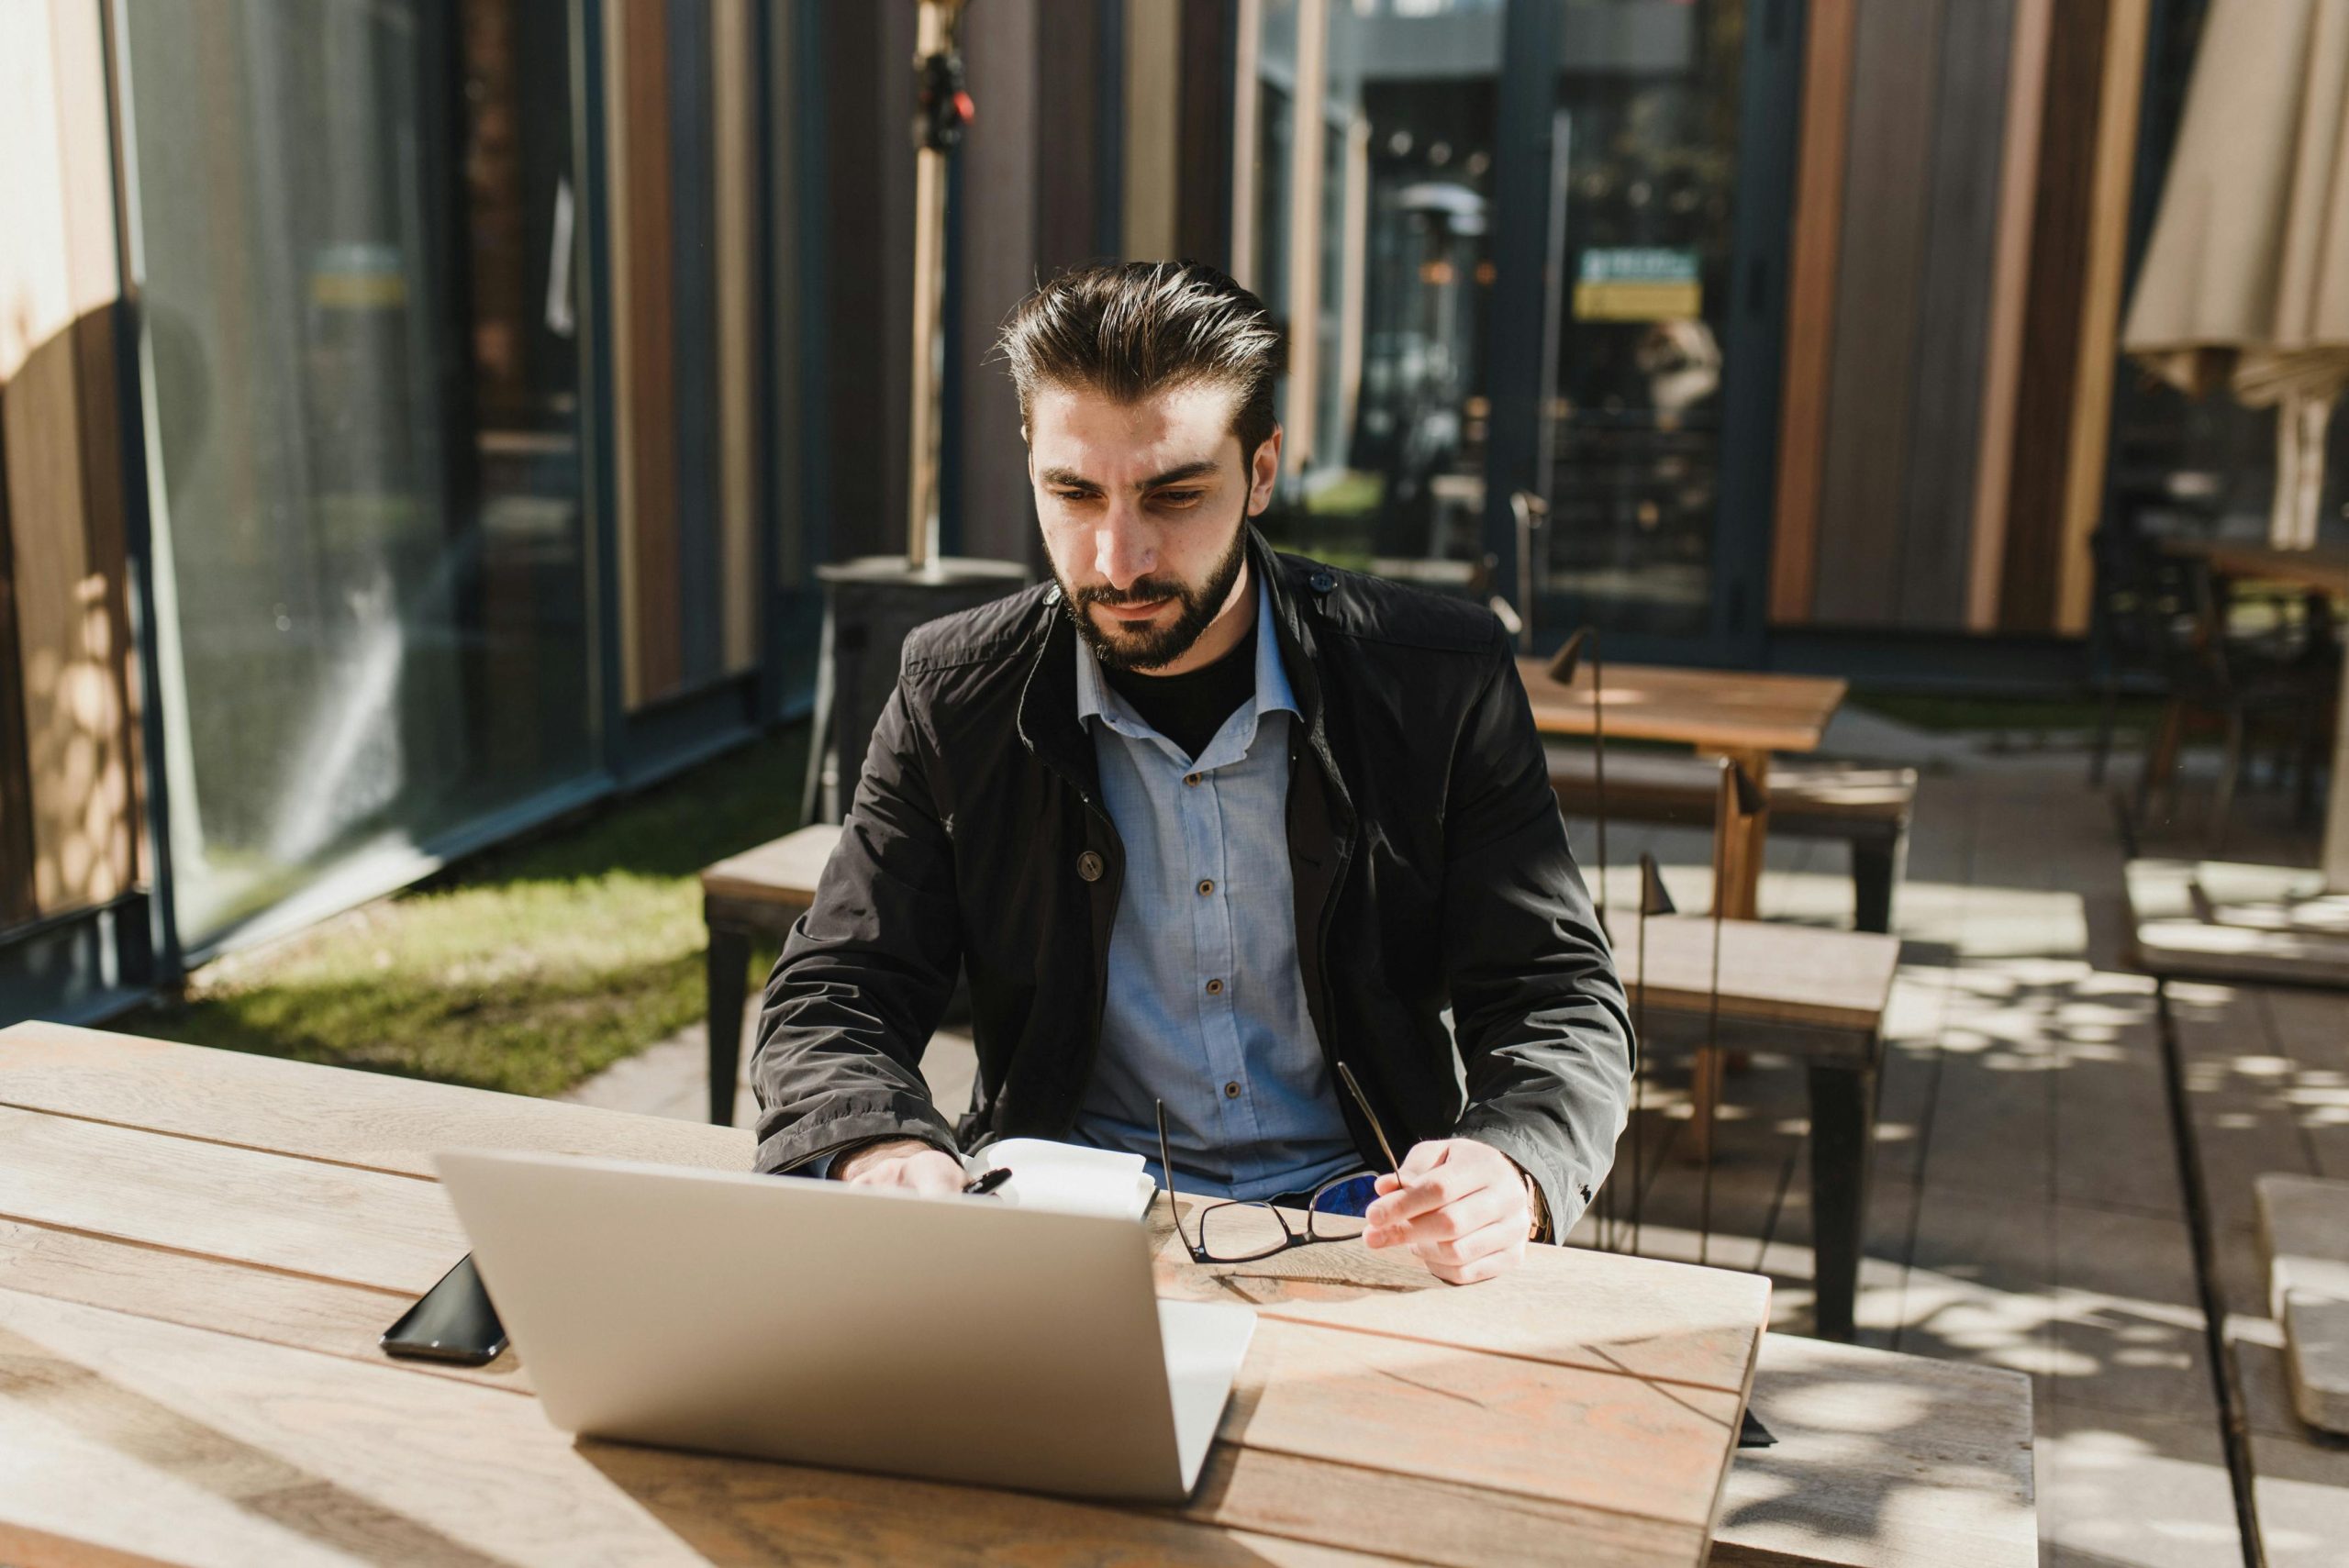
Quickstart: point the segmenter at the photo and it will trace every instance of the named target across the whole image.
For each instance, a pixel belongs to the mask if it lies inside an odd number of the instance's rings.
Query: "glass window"
[[[1553,131],[1561,145],[1563,223],[1553,223],[1560,300],[1554,378],[1546,414],[1552,466],[1538,624],[1555,627],[1588,619],[1611,628],[1678,636],[1703,636],[1711,617],[1714,533],[1722,440],[1723,353],[1731,269],[1736,134],[1743,50],[1743,7],[1734,0],[1697,6],[1667,0],[1564,0]]]
[[[437,5],[217,3],[125,7],[122,49],[133,229],[140,265],[162,701],[179,929],[193,950],[297,895],[357,897],[413,873],[417,859],[592,771],[595,760],[580,468],[569,7],[506,0]]]
[[[1502,0],[1266,0],[1259,54],[1253,240],[1241,267],[1289,334],[1280,406],[1287,441],[1281,504],[1266,525],[1278,542],[1344,564],[1464,589],[1480,554],[1486,408],[1483,373],[1494,122],[1501,54]],[[1319,102],[1312,158],[1299,159],[1299,103]]]
[[[1555,61],[1504,60],[1504,0],[1264,0],[1252,61],[1255,74],[1243,272],[1289,334],[1280,409],[1288,441],[1280,504],[1266,527],[1281,542],[1332,561],[1460,592],[1481,592],[1491,396],[1486,357],[1496,330],[1531,334],[1550,347],[1537,484],[1552,508],[1535,559],[1537,626],[1583,621],[1671,636],[1705,636],[1711,615],[1738,118],[1744,44],[1742,0],[1554,0]],[[1543,253],[1516,259],[1549,280],[1547,320],[1492,321],[1497,113],[1504,71],[1545,79],[1552,107],[1547,208],[1521,231],[1547,237]]]

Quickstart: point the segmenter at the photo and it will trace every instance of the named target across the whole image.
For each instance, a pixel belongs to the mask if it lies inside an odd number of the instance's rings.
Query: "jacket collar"
[[[1248,525],[1247,547],[1252,568],[1266,596],[1278,650],[1298,715],[1300,736],[1330,783],[1341,817],[1351,818],[1351,801],[1334,760],[1326,732],[1319,646],[1314,624],[1321,617],[1320,601],[1336,587],[1335,574],[1319,565],[1277,555],[1253,523]],[[1055,584],[1048,587],[1040,602],[1036,652],[1019,705],[1017,729],[1030,752],[1074,783],[1088,800],[1097,790],[1097,765],[1088,732],[1078,718],[1074,695],[1078,650],[1076,631],[1064,606],[1063,590]]]

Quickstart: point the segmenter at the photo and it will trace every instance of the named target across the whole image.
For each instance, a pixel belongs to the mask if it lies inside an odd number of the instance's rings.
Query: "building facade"
[[[590,800],[656,778],[808,708],[818,657],[819,562],[903,549],[912,280],[911,0],[21,0],[0,20],[0,1018],[89,1016],[227,946],[295,928]],[[979,0],[964,44],[977,112],[950,183],[942,518],[947,550],[1041,564],[1012,392],[985,352],[1000,317],[1040,278],[1088,257],[1186,255],[1230,267],[1286,325],[1286,462],[1273,532],[1330,559],[1510,606],[1536,647],[1597,624],[1612,656],[1865,672],[2060,670],[2088,618],[2087,539],[2110,496],[2108,450],[2152,468],[2259,442],[2136,386],[2111,339],[2200,11],[2181,0]]]

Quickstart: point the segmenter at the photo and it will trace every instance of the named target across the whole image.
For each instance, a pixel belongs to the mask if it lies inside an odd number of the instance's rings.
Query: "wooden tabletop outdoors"
[[[1606,731],[1609,737],[1679,742],[1704,750],[1740,754],[1776,751],[1809,752],[1817,750],[1826,726],[1846,695],[1849,684],[1839,678],[1609,663],[1604,665],[1602,706]],[[1591,665],[1584,661],[1572,684],[1562,684],[1549,676],[1546,661],[1528,658],[1517,661],[1540,731],[1556,735],[1586,735],[1593,731]]]
[[[2349,547],[2321,545],[2304,549],[2285,549],[2245,541],[2228,541],[2189,537],[2163,539],[2161,548],[2174,554],[2203,558],[2221,575],[2288,583],[2333,595],[2349,595]]]
[[[1508,1280],[1454,1290],[1411,1265],[1344,1244],[1301,1249],[1275,1262],[1208,1270],[1191,1264],[1157,1215],[1162,1294],[1257,1304],[1261,1323],[1197,1495],[1182,1509],[1130,1508],[571,1439],[545,1423],[513,1351],[477,1370],[386,1361],[375,1345],[382,1329],[467,1248],[429,1168],[432,1150],[457,1145],[607,1154],[709,1168],[743,1168],[752,1147],[745,1132],[39,1024],[0,1030],[0,1560],[17,1564],[441,1562],[468,1564],[825,1561],[1026,1562],[1084,1560],[1316,1564],[1378,1561],[1698,1565],[1704,1558],[1768,1306],[1765,1279],[1606,1253],[1543,1248]]]

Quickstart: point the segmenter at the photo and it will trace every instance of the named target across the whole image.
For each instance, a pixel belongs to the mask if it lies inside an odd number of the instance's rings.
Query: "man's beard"
[[[1147,671],[1163,667],[1188,652],[1222,609],[1245,562],[1248,534],[1243,519],[1229,552],[1201,584],[1189,584],[1172,577],[1152,575],[1137,580],[1122,592],[1106,584],[1083,589],[1073,588],[1054,567],[1065,606],[1078,632],[1105,668],[1120,671]],[[1164,627],[1112,624],[1106,631],[1088,612],[1089,605],[1139,605],[1163,599],[1174,599],[1179,613]]]

